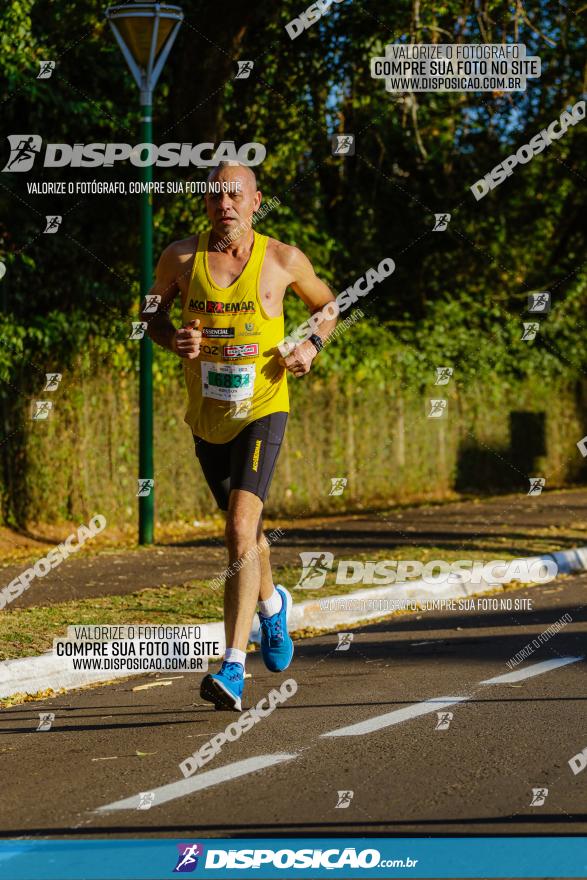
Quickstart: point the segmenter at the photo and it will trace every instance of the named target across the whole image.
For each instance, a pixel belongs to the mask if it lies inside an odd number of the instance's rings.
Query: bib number
[[[202,374],[202,392],[204,397],[228,402],[245,400],[253,396],[255,377],[255,365],[239,365],[205,362],[201,362]]]

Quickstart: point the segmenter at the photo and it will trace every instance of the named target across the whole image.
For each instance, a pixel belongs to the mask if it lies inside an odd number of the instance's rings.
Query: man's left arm
[[[325,341],[336,326],[338,310],[334,316],[330,317],[324,314],[322,310],[324,306],[336,299],[327,285],[317,276],[309,259],[299,249],[294,249],[294,255],[289,267],[292,275],[291,287],[311,312],[309,332],[318,339],[314,342],[309,338],[297,344],[289,354],[281,359],[281,363],[294,375],[298,377],[304,375],[309,372],[313,361]],[[308,330],[303,334],[308,337]]]

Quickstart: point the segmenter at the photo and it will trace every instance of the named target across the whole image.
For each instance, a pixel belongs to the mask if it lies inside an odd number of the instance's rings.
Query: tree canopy
[[[347,370],[372,356],[384,373],[392,367],[416,376],[430,357],[461,361],[464,370],[581,372],[585,366],[584,325],[584,181],[578,124],[477,203],[469,187],[581,98],[584,79],[584,41],[580,13],[564,4],[455,0],[440,3],[373,0],[338,3],[293,41],[284,26],[305,9],[300,0],[249,4],[230,0],[218,8],[200,0],[183,0],[185,20],[154,95],[154,142],[261,141],[268,155],[257,173],[265,201],[277,196],[280,202],[258,228],[305,250],[324,279],[338,291],[388,255],[396,261],[396,273],[361,306],[373,321],[323,360],[329,369]],[[138,196],[30,196],[25,180],[133,179],[138,169],[122,166],[96,172],[44,168],[28,175],[4,173],[0,180],[0,256],[9,268],[0,286],[2,334],[0,368],[9,388],[23,380],[22,358],[42,364],[76,355],[89,338],[105,358],[136,356],[128,342],[129,315],[136,317],[138,297]],[[6,0],[0,19],[4,133],[36,132],[51,143],[138,142],[138,93],[104,17],[104,7],[93,0]],[[388,42],[525,42],[528,53],[542,58],[542,76],[517,93],[390,94],[370,73],[370,59],[383,53]],[[206,226],[201,198],[157,194],[154,198],[155,250]],[[529,290],[551,290],[554,308],[532,347],[519,340]],[[332,156],[330,140],[334,133],[354,133],[357,147],[354,156]],[[204,169],[155,169],[156,179],[204,179]],[[65,222],[59,235],[42,235],[45,213],[62,213]],[[50,59],[57,63],[51,79],[36,79],[40,61]],[[433,233],[434,213],[452,214],[447,232]],[[238,59],[255,62],[248,79],[235,79]],[[296,302],[288,307],[292,319],[302,314]]]

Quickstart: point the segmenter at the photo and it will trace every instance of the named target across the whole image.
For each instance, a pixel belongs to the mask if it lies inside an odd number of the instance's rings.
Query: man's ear
[[[254,211],[258,211],[261,205],[262,201],[262,193],[261,191],[257,191],[255,197],[254,206],[255,204]]]

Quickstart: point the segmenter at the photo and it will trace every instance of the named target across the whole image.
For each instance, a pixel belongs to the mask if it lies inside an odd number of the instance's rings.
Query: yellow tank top
[[[183,325],[198,318],[203,335],[199,358],[192,360],[184,360],[183,365],[189,400],[185,420],[194,434],[211,443],[225,443],[231,440],[250,422],[278,411],[290,412],[285,368],[280,366],[277,345],[284,337],[284,316],[270,318],[263,309],[259,289],[259,281],[268,239],[254,231],[254,243],[250,257],[241,274],[233,284],[226,288],[218,286],[211,277],[207,254],[209,232],[199,235],[187,296],[182,307]]]

